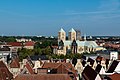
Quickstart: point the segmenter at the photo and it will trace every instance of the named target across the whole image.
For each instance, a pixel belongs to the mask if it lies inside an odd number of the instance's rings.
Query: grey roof
[[[117,66],[119,62],[115,60],[114,60],[108,70],[107,73],[113,73]]]
[[[65,32],[62,27],[59,32]]]
[[[76,32],[73,28],[68,32]]]
[[[94,70],[88,65],[87,65],[84,70],[83,69],[82,75],[85,80],[95,80],[96,76],[97,76],[97,72]]]
[[[79,46],[83,46],[84,48],[84,46],[96,48],[97,47],[99,47],[96,43],[95,41],[82,41],[76,40],[76,42],[78,45]],[[65,43],[64,44],[65,46],[73,44],[72,43],[72,41],[68,40],[63,42]]]

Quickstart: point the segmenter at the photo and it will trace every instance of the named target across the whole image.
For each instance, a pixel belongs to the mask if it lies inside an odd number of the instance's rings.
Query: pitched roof
[[[72,27],[71,30],[68,32],[76,32]]]
[[[90,58],[88,58],[87,62],[90,62],[90,65],[93,66],[94,62],[94,60]]]
[[[31,66],[27,61],[25,67],[26,67],[29,73],[30,74],[34,74],[34,72]]]
[[[13,58],[10,64],[10,68],[20,68],[19,59],[18,58],[14,58],[14,60]]]
[[[52,62],[49,63],[45,62],[42,67],[43,68],[57,68],[60,63],[50,63]]]
[[[98,62],[102,61],[102,57],[101,56],[97,56],[96,61]]]
[[[35,43],[31,41],[27,41],[27,43],[26,41],[24,46],[34,46]]]
[[[85,46],[93,48],[99,47],[96,43],[95,41],[82,41],[76,40],[77,45],[80,46]],[[64,41],[64,45],[71,45],[72,43],[73,42],[69,40],[65,40],[67,41]]]
[[[84,68],[85,67],[86,61],[84,60],[82,60],[82,64]]]
[[[49,62],[51,63],[43,63],[45,64],[41,67],[44,68],[50,68],[52,70],[53,69],[57,69],[57,72],[55,73],[60,74],[58,73],[64,74],[68,74],[69,72],[73,73],[74,78],[76,76],[77,76],[76,72],[74,68],[71,63],[67,63],[63,62],[59,63],[53,63]]]
[[[113,80],[120,80],[120,74],[116,73],[114,74],[109,76],[110,79]]]
[[[102,67],[100,64],[98,64],[95,70],[99,75],[99,73]]]
[[[4,61],[0,61],[0,80],[7,80],[5,79],[11,80],[13,77],[12,73],[10,73],[10,72],[6,66],[3,62]]]
[[[22,46],[22,43],[18,42],[8,42],[7,45],[16,46]]]
[[[65,32],[62,27],[59,32]]]
[[[72,80],[69,76],[68,74],[37,74],[33,75],[25,74],[20,74],[14,79],[17,80]]]
[[[107,73],[113,73],[119,62],[115,60],[114,60],[108,70]]]
[[[96,76],[97,76],[97,72],[94,70],[88,65],[87,65],[84,70],[83,69],[82,75],[85,80],[95,80]]]

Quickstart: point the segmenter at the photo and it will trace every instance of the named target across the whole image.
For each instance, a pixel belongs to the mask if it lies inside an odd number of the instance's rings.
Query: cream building
[[[69,31],[68,36],[68,40],[66,40],[66,32],[61,28],[59,32],[58,33],[58,47],[57,54],[62,54],[66,55],[66,53],[78,53],[89,52],[87,53],[93,52],[99,50],[104,50],[104,48],[97,45],[95,41],[87,41],[85,37],[84,39],[86,40],[82,41],[76,39],[76,32],[73,28]]]

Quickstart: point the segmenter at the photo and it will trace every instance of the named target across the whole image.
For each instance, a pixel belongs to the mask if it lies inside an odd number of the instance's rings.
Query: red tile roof
[[[10,64],[10,68],[20,68],[19,59],[18,58],[14,58],[14,60],[13,58]]]
[[[44,68],[57,68],[60,63],[50,63],[52,62],[48,63],[45,62],[43,66],[41,67]]]
[[[34,74],[34,72],[31,66],[27,61],[25,66],[30,74]]]
[[[10,72],[6,66],[3,62],[4,61],[0,61],[0,80],[11,80],[13,77],[12,73],[10,73]]]
[[[18,42],[8,42],[7,45],[16,46],[22,46],[22,43]]]
[[[41,67],[44,68],[57,69],[57,74],[68,74],[69,72],[73,73],[73,76],[76,77],[77,75],[76,71],[72,65],[71,63],[67,63],[63,62],[59,63],[53,63],[49,62],[51,63],[43,63],[45,64]],[[74,78],[74,80],[75,80],[75,79]]]
[[[120,80],[120,74],[115,73],[115,74],[109,76],[110,79],[113,80]]]
[[[34,46],[35,43],[31,41],[25,42],[25,45],[23,46]]]
[[[38,74],[34,75],[36,74],[32,75],[26,74],[27,75],[22,74],[18,75],[15,79],[16,80],[72,80],[69,76],[68,74]]]

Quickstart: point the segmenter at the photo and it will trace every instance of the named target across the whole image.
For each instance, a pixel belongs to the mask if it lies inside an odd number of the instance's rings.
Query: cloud
[[[15,12],[10,11],[8,10],[4,10],[0,9],[1,14],[2,13],[6,13],[11,15],[15,15],[23,17],[33,17],[33,15],[28,15]]]
[[[102,0],[100,6],[97,8],[100,10],[107,11],[105,10],[109,11],[118,10],[120,6],[120,4],[119,0]]]
[[[105,14],[112,13],[116,13],[120,12],[120,10],[117,11],[113,10],[111,11],[97,11],[85,12],[74,12],[68,13],[64,13],[64,15],[77,15],[90,14]]]

